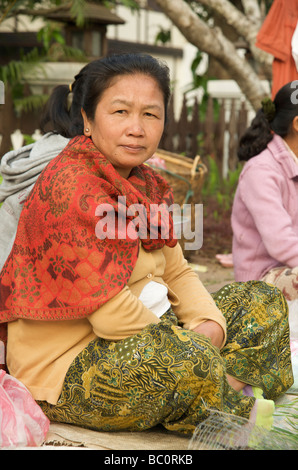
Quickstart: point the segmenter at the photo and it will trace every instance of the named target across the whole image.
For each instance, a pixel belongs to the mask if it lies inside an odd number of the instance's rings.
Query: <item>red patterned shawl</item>
[[[117,294],[127,284],[137,259],[140,239],[125,238],[109,239],[99,239],[94,232],[99,218],[95,213],[100,204],[109,204],[117,210],[118,196],[125,196],[127,207],[137,203],[146,208],[149,222],[149,209],[151,204],[166,204],[168,208],[173,202],[172,193],[166,181],[146,165],[141,165],[133,169],[128,179],[122,178],[109,161],[100,154],[89,137],[79,136],[72,139],[62,152],[48,164],[38,179],[23,208],[14,245],[0,275],[0,323],[22,318],[41,320],[57,320],[82,318],[93,312],[108,300]],[[166,240],[160,236],[154,240],[148,236],[140,241],[147,250],[159,249],[166,244],[173,247],[177,242],[173,232],[172,218],[169,236]]]

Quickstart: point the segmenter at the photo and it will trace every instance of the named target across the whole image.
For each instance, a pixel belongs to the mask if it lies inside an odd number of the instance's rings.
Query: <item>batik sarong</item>
[[[113,342],[98,338],[94,340],[75,358],[66,375],[61,395],[56,405],[38,402],[50,420],[73,424],[100,431],[139,431],[151,428],[159,424],[169,430],[187,434],[192,433],[197,425],[209,416],[210,410],[218,410],[248,418],[255,401],[255,397],[248,397],[230,387],[227,380],[227,373],[248,384],[262,388],[265,398],[274,400],[290,387],[293,382],[289,341],[288,310],[284,297],[277,288],[258,281],[236,283],[228,285],[211,295],[227,319],[227,342],[221,351],[212,345],[207,337],[179,327],[175,314],[170,310],[164,314],[159,324],[150,324],[139,333],[121,341]]]
[[[284,266],[281,267],[273,268],[262,278],[262,281],[272,284],[279,288],[282,292],[287,300],[291,301],[292,300],[298,299],[298,267],[291,268]]]

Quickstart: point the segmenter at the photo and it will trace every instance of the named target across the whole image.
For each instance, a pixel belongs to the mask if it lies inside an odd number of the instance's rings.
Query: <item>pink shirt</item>
[[[292,268],[298,266],[298,165],[286,147],[282,138],[276,135],[264,151],[249,160],[242,170],[234,200],[232,213],[233,243],[233,256],[235,280],[239,281],[258,280],[272,268],[280,266],[288,266]]]

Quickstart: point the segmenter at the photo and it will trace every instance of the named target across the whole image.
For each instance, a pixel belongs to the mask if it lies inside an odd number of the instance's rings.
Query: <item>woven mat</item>
[[[43,446],[46,449],[58,446],[68,447],[71,449],[75,447],[81,449],[85,448],[101,450],[187,450],[189,443],[189,437],[180,436],[166,431],[161,428],[156,428],[141,432],[99,432],[90,430],[67,424],[51,423],[49,431],[45,442]]]

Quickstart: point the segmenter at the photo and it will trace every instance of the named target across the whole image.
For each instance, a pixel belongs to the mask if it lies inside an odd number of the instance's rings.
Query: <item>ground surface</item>
[[[200,252],[193,255],[188,260],[190,264],[197,273],[200,279],[203,283],[209,292],[213,292],[217,290],[224,285],[234,281],[234,275],[233,268],[225,268],[216,260],[215,256],[211,257],[201,256]]]
[[[222,205],[217,204],[214,199],[209,199],[208,204],[204,203],[203,232],[203,243],[201,248],[195,253],[189,252],[188,260],[193,266],[197,271],[200,278],[209,291],[213,291],[225,284],[234,280],[233,268],[224,268],[214,257],[218,254],[224,254],[231,253],[232,249],[231,207],[224,209]],[[197,264],[200,267],[196,269]]]

